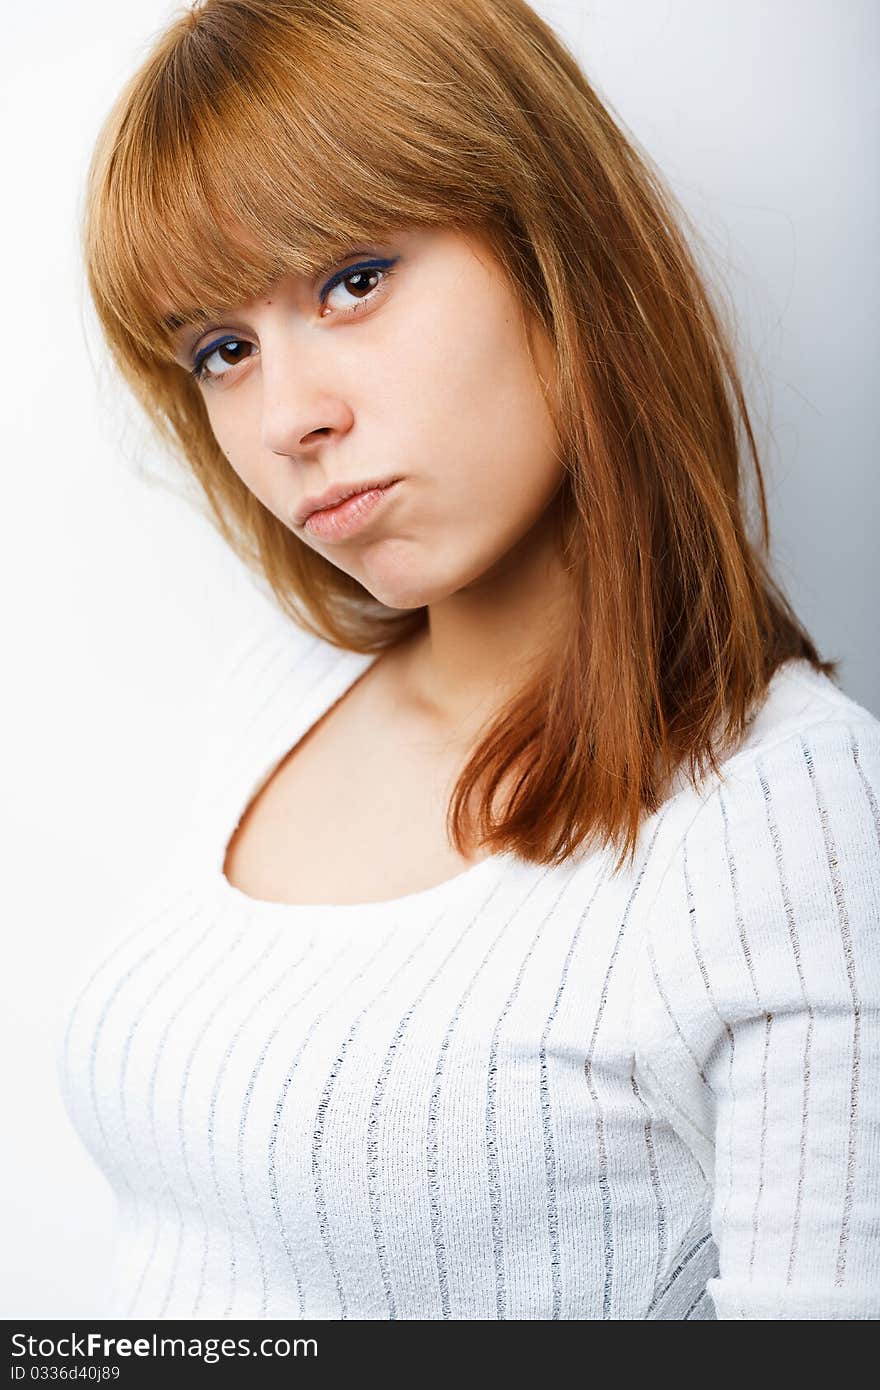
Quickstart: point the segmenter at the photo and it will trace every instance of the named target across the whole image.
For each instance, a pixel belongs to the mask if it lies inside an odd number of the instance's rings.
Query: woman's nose
[[[286,457],[313,452],[330,438],[347,433],[353,425],[353,410],[333,382],[334,375],[328,362],[304,364],[302,352],[276,344],[274,350],[264,346],[261,370],[263,391],[261,429],[261,443],[266,450]]]

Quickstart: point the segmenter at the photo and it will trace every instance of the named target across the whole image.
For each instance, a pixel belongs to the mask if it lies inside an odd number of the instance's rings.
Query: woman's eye
[[[392,272],[394,260],[383,260],[367,264],[351,266],[335,275],[321,294],[322,305],[330,304],[332,311],[344,314],[356,312],[360,304],[380,294]],[[332,300],[337,290],[341,292],[335,305]]]
[[[213,379],[228,374],[217,366],[208,365],[215,357],[221,365],[236,366],[240,361],[248,359],[237,356],[242,350],[254,346],[246,341],[231,337],[208,347],[198,356],[191,374],[197,381]]]
[[[328,313],[344,318],[359,312],[364,305],[380,297],[385,290],[397,258],[353,265],[340,270],[329,280],[320,293],[321,317],[326,317]],[[249,358],[241,355],[246,349],[254,349],[254,345],[236,337],[230,336],[207,346],[197,357],[190,375],[198,382],[210,382],[230,374],[229,370]]]

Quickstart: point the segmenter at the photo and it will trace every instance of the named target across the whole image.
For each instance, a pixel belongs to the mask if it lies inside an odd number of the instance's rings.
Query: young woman
[[[85,244],[91,296],[116,365],[153,423],[195,474],[223,537],[266,587],[265,616],[230,660],[222,730],[186,852],[74,986],[58,1059],[70,1114],[120,1199],[111,1311],[120,1316],[338,1319],[863,1318],[880,1312],[880,1176],[876,1168],[880,978],[880,722],[844,694],[769,574],[767,517],[759,461],[729,339],[678,227],[679,210],[547,25],[521,0],[211,0],[174,20],[122,94],[99,141],[90,175]],[[749,537],[746,459],[756,481],[759,537]]]

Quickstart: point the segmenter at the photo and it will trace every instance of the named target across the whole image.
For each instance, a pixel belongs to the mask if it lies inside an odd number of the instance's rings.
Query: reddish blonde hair
[[[476,843],[539,863],[560,863],[583,847],[613,844],[619,868],[634,851],[642,817],[660,806],[670,777],[682,767],[694,781],[738,743],[776,668],[793,657],[836,679],[838,662],[824,661],[768,572],[769,524],[759,458],[726,323],[712,302],[678,224],[693,228],[649,160],[623,132],[555,33],[523,0],[208,0],[172,21],[123,90],[101,131],[89,173],[83,233],[88,285],[113,361],[162,439],[192,469],[221,535],[300,626],[343,648],[373,653],[399,642],[426,623],[426,609],[393,611],[299,539],[260,503],[233,472],[213,436],[199,389],[173,357],[159,305],[210,312],[254,297],[282,273],[317,274],[361,243],[383,240],[394,227],[439,225],[483,232],[499,257],[528,322],[544,325],[556,350],[553,407],[565,477],[564,549],[573,609],[552,668],[531,674],[490,725],[461,773],[447,811],[451,840],[465,854]],[[759,536],[749,539],[741,455],[753,465]]]

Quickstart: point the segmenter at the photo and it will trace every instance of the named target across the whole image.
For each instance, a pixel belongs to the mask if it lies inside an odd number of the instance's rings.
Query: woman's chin
[[[436,556],[425,557],[423,553],[415,553],[410,544],[398,546],[384,542],[380,547],[371,547],[371,554],[363,557],[357,573],[358,581],[380,602],[391,609],[410,610],[437,603],[453,594],[461,585],[460,578],[447,573],[439,574],[430,572],[432,561],[436,564]]]
[[[451,581],[447,583],[431,582],[414,574],[409,583],[385,584],[369,582],[362,578],[361,582],[376,599],[388,608],[399,610],[411,610],[439,604],[453,595],[463,587],[462,583]]]
[[[362,583],[375,599],[390,609],[402,611],[418,609],[436,603],[443,594],[434,587],[420,582],[416,576],[409,585],[388,585],[369,583],[362,579]]]

